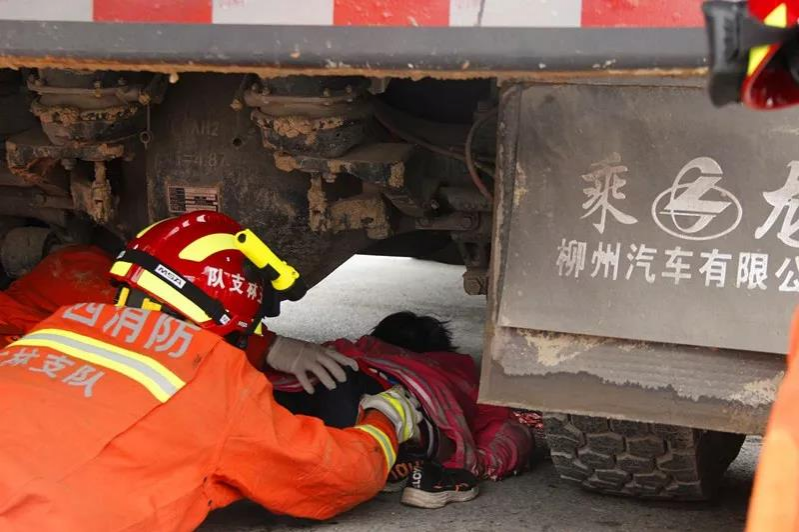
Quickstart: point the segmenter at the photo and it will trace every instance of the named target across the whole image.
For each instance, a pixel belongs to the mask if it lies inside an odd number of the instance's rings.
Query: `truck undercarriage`
[[[86,224],[98,224],[124,239],[153,220],[199,208],[221,209],[260,231],[314,283],[356,252],[433,254],[448,246],[458,249],[468,268],[464,286],[473,294],[485,293],[491,203],[473,183],[467,165],[466,144],[477,181],[491,179],[494,141],[491,85],[490,81],[430,82],[419,91],[419,83],[352,77],[294,77],[267,79],[247,75],[187,74],[170,86],[167,76],[161,74],[22,69],[5,71],[3,105],[6,164],[3,197],[8,204],[5,215],[38,219],[79,241]],[[478,128],[470,129],[474,112],[480,114]],[[454,94],[445,106],[437,103]]]
[[[761,433],[784,364],[781,352],[790,309],[776,271],[793,246],[751,235],[769,214],[762,193],[780,187],[795,131],[789,115],[755,121],[751,138],[737,133],[751,116],[717,116],[702,106],[703,35],[692,29],[480,29],[272,28],[268,40],[254,27],[170,26],[165,38],[163,25],[57,24],[0,21],[0,65],[0,128],[7,164],[0,172],[0,209],[5,237],[0,257],[7,273],[23,272],[54,241],[103,243],[111,248],[154,220],[197,209],[221,210],[254,230],[314,285],[355,253],[403,255],[464,264],[464,291],[490,298],[481,390],[483,401],[545,411],[552,457],[562,476],[599,491],[662,498],[708,498],[747,434]],[[667,247],[678,256],[729,255],[730,280],[716,293],[696,262],[688,278],[668,277]],[[773,256],[768,289],[740,273],[742,253]],[[648,244],[661,254],[661,270],[639,274],[636,256]],[[695,192],[686,208],[670,208],[685,190]],[[756,162],[767,145],[778,166]],[[747,303],[770,309],[759,314],[734,310]],[[683,221],[664,229],[662,213]],[[718,231],[700,232],[714,223],[729,224]],[[197,41],[217,44],[197,54]],[[110,43],[98,52],[90,41]],[[721,196],[702,196],[724,186]]]

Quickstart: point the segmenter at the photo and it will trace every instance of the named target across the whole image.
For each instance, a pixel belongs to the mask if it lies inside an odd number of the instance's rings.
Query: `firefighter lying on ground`
[[[417,436],[420,412],[400,386],[361,399],[358,424],[346,430],[325,427],[319,419],[294,415],[275,403],[269,381],[251,365],[240,349],[257,326],[275,283],[265,282],[263,257],[244,255],[252,249],[241,245],[242,239],[255,237],[229,218],[214,212],[196,212],[160,222],[140,233],[113,264],[110,276],[120,283],[117,306],[101,303],[81,303],[63,307],[0,352],[0,412],[6,429],[0,433],[0,530],[193,530],[209,512],[246,496],[274,512],[312,518],[328,518],[372,497],[381,489],[396,458],[398,444]],[[289,368],[323,363],[313,351],[311,363],[297,362],[283,352],[277,365]],[[265,356],[271,365],[272,349]]]
[[[16,280],[4,291],[0,291],[0,348],[22,336],[35,325],[63,306],[89,301],[114,305],[116,292],[110,270],[113,262],[109,253],[95,246],[83,245],[58,246],[51,254],[46,256],[27,274]],[[336,381],[343,382],[346,378],[345,367],[358,368],[355,361],[331,349],[312,343],[291,339],[275,342],[278,336],[264,329],[262,336],[251,339],[246,349],[249,358],[260,365],[267,350],[270,365],[295,376],[310,393],[314,392],[308,375],[312,375],[328,389],[336,388]],[[296,356],[298,351],[302,351],[302,356]]]
[[[371,333],[355,342],[343,339],[327,344],[358,361],[359,372],[348,370],[349,378],[333,390],[321,389],[311,396],[303,392],[303,387],[292,377],[268,373],[275,389],[276,400],[293,412],[320,417],[328,426],[349,427],[356,421],[358,400],[364,394],[374,394],[400,383],[420,401],[424,416],[421,446],[404,445],[385,491],[403,491],[401,502],[415,507],[438,508],[448,503],[469,501],[478,495],[478,478],[496,480],[523,470],[529,462],[533,449],[533,427],[521,424],[509,408],[477,404],[479,372],[471,356],[454,352],[450,333],[445,324],[432,317],[400,312],[383,319]]]
[[[510,419],[510,409],[475,404],[479,375],[471,357],[454,353],[449,332],[444,324],[433,318],[404,313],[398,313],[383,320],[369,337],[365,337],[354,344],[341,340],[332,345],[361,358],[365,371],[344,373],[342,367],[359,367],[354,360],[297,340],[285,339],[275,343],[272,333],[249,342],[247,352],[253,363],[260,366],[264,360],[263,353],[271,339],[273,349],[287,343],[279,353],[289,353],[293,350],[312,350],[313,358],[307,357],[293,369],[296,381],[273,375],[289,392],[276,392],[277,400],[296,412],[319,417],[328,425],[342,428],[352,426],[356,418],[360,396],[365,393],[378,393],[386,388],[387,378],[377,377],[378,369],[369,366],[369,361],[386,364],[386,358],[409,355],[396,350],[397,346],[411,351],[417,365],[398,372],[387,368],[388,372],[409,380],[411,386],[428,387],[433,383],[445,390],[454,389],[457,408],[445,410],[449,415],[439,416],[441,426],[432,429],[428,448],[403,450],[403,458],[392,471],[386,491],[402,489],[414,466],[421,469],[415,475],[418,488],[410,486],[403,495],[406,503],[423,507],[440,506],[451,500],[468,500],[477,494],[476,477],[497,479],[516,472],[526,464],[532,447],[529,432]],[[55,252],[40,262],[31,273],[13,283],[5,293],[0,292],[0,332],[3,346],[17,338],[61,306],[91,299],[112,304],[114,293],[109,272],[112,262],[107,253],[95,247],[70,246]],[[317,399],[309,401],[296,391],[314,391],[307,371],[329,390],[322,389]],[[437,356],[446,358],[447,376],[439,375]],[[465,480],[460,492],[449,491],[457,479]],[[447,467],[439,467],[427,458],[432,454]],[[347,373],[351,378],[337,390],[333,377],[340,382],[347,380]],[[426,393],[421,396],[431,402],[438,394]],[[428,409],[434,413],[442,411],[433,404]],[[320,358],[329,362],[323,365],[313,363]],[[457,393],[458,388],[468,390],[467,396]],[[417,356],[421,352],[432,352],[429,356]],[[438,486],[434,492],[429,491],[431,485]]]

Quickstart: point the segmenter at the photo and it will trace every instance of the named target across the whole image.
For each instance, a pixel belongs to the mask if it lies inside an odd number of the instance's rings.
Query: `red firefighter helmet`
[[[140,232],[117,258],[111,269],[111,276],[133,289],[138,290],[202,327],[223,336],[233,332],[251,333],[255,326],[254,321],[261,318],[261,305],[264,295],[264,278],[250,262],[239,244],[242,234],[258,239],[228,216],[214,211],[196,211],[158,222]]]
[[[747,72],[741,90],[741,102],[756,109],[775,109],[799,103],[799,85],[785,65],[775,60],[775,56],[786,43],[778,42],[773,44],[758,46],[750,49]],[[761,21],[768,26],[779,28],[791,28],[796,26],[799,15],[799,0],[749,0],[748,9],[753,18]]]

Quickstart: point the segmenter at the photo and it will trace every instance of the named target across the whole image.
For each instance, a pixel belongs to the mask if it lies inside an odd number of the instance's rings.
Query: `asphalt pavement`
[[[660,531],[734,531],[743,529],[747,503],[760,445],[760,438],[749,436],[738,458],[727,473],[718,498],[710,503],[660,503],[597,495],[561,481],[549,461],[542,459],[526,474],[497,483],[481,484],[481,494],[475,501],[450,505],[440,510],[423,510],[400,505],[399,494],[384,494],[332,520],[322,523],[273,516],[250,502],[239,503],[213,513],[200,529],[206,531],[354,531],[373,532],[403,530],[426,531]],[[461,351],[480,356],[486,299],[465,294],[460,286],[463,268],[404,258],[356,256],[311,290],[301,302],[285,304],[281,316],[271,322],[271,328],[281,334],[314,341],[322,341],[342,337],[353,339],[365,334],[385,316],[396,311],[410,310],[448,320]]]

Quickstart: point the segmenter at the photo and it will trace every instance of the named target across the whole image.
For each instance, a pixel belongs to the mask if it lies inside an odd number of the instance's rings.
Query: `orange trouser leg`
[[[751,532],[766,532],[793,531],[799,529],[799,520],[797,514],[799,507],[799,368],[793,368],[786,376],[781,386],[778,397],[773,409],[758,466],[753,494],[750,503],[747,530]]]
[[[747,525],[747,532],[775,532],[799,530],[799,365],[796,360],[799,353],[799,311],[795,315],[791,335],[791,344],[788,357],[789,369],[781,385],[771,413],[756,475],[753,493],[750,503]]]

